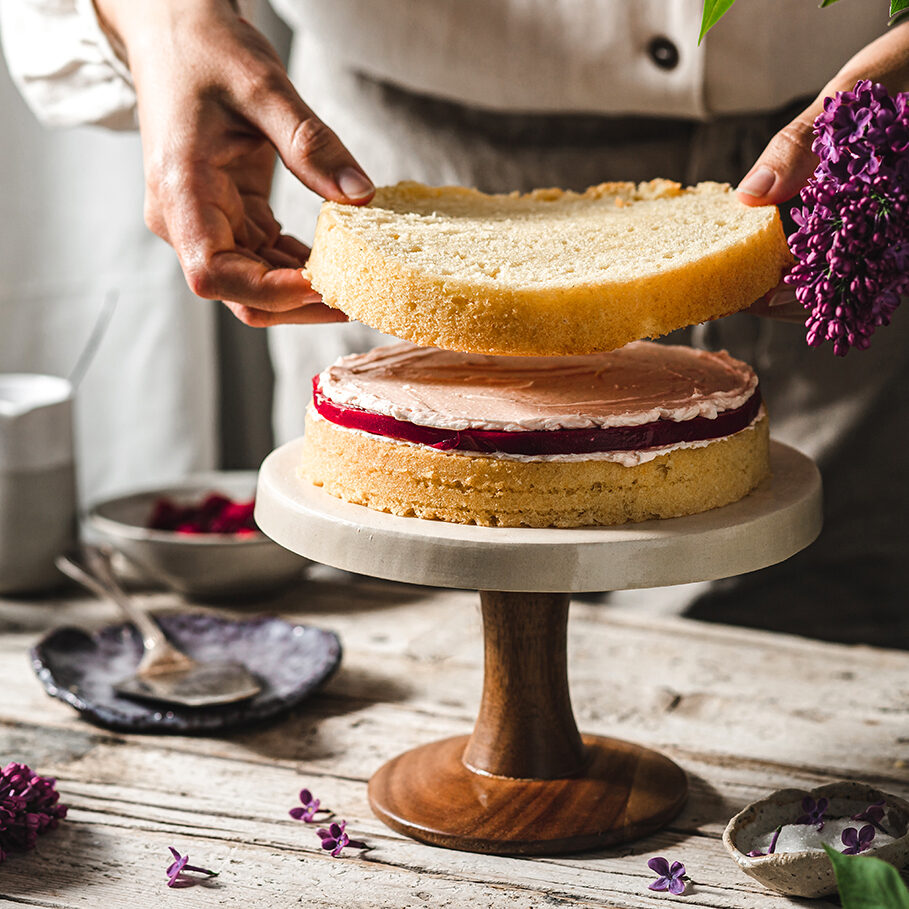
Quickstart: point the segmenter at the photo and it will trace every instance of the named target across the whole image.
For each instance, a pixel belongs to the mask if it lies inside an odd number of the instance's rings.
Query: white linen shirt
[[[885,30],[887,13],[885,0],[848,0],[819,11],[816,0],[739,0],[699,46],[697,42],[703,0],[337,0],[272,0],[275,7],[289,23],[352,70],[399,87],[485,109],[519,112],[581,112],[616,115],[639,114],[705,119],[714,115],[779,109],[793,99],[818,90],[852,54]],[[129,74],[99,29],[91,0],[0,0],[4,48],[13,78],[41,120],[54,124],[95,123],[124,129],[134,124],[135,98]],[[654,39],[665,39],[678,56],[674,66],[660,65],[653,50]],[[308,97],[304,85],[297,87],[316,110],[320,99]]]

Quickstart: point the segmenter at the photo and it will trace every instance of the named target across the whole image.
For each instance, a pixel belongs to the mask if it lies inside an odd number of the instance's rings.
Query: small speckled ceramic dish
[[[247,535],[202,533],[190,534],[148,529],[147,525],[157,500],[166,497],[182,504],[198,502],[214,491],[235,500],[250,500],[255,495],[257,475],[255,471],[219,471],[198,474],[169,486],[145,489],[106,500],[94,506],[85,517],[86,534],[94,542],[108,543],[121,552],[152,581],[156,581],[188,596],[205,599],[245,598],[277,591],[295,581],[309,561],[280,546],[262,533]]]
[[[129,624],[110,625],[92,634],[70,626],[48,633],[31,651],[32,666],[49,694],[69,704],[94,724],[121,731],[190,734],[207,734],[276,717],[299,704],[334,672],[341,659],[341,644],[334,632],[292,624],[278,618],[262,616],[237,621],[206,613],[184,613],[155,617],[169,639],[194,659],[239,661],[262,682],[262,690],[251,699],[226,705],[194,708],[134,701],[115,693],[113,683],[135,672],[143,649],[137,630]]]
[[[751,804],[731,819],[723,834],[723,843],[739,866],[748,874],[770,889],[792,896],[815,898],[836,892],[835,876],[830,860],[822,850],[774,853],[769,855],[748,856],[768,834],[782,824],[792,824],[804,812],[802,803],[807,795],[816,801],[827,799],[829,803],[826,814],[829,819],[849,818],[880,802],[884,803],[887,828],[894,840],[876,847],[872,845],[861,853],[885,860],[899,869],[909,862],[909,803],[860,782],[843,781],[830,784],[808,791],[793,789],[781,790]],[[854,826],[861,827],[863,821],[856,821]]]

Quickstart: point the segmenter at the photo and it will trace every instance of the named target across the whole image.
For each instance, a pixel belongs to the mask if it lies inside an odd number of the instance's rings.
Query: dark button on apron
[[[647,52],[654,64],[663,69],[669,70],[673,69],[678,65],[680,57],[678,48],[673,42],[664,36],[656,36],[648,44]]]

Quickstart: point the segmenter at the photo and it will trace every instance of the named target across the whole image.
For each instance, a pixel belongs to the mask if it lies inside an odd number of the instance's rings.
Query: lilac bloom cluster
[[[0,862],[12,851],[25,851],[35,847],[38,835],[55,828],[60,820],[66,817],[67,807],[59,803],[55,779],[42,777],[36,774],[25,764],[13,762],[0,769]]]
[[[888,325],[902,293],[909,292],[909,92],[890,96],[882,85],[865,80],[857,82],[853,90],[826,99],[824,112],[816,118],[813,149],[821,161],[800,196],[804,207],[792,209],[798,230],[789,237],[789,247],[798,261],[785,280],[795,286],[796,297],[809,313],[806,323],[808,344],[814,346],[832,340],[835,355],[844,356],[851,347],[866,349],[877,326]]]

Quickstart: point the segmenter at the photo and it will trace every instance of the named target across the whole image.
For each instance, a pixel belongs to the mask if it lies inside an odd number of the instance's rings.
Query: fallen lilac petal
[[[346,827],[346,821],[343,820],[339,822],[332,822],[327,829],[321,828],[317,830],[317,835],[324,840],[329,838],[333,839],[337,839],[343,834]]]
[[[660,855],[651,859],[647,863],[648,867],[657,874],[661,876],[668,876],[670,872],[670,868],[668,860]]]
[[[768,850],[768,854],[774,854],[776,846],[781,833],[782,827],[784,825],[779,825],[774,832],[769,845]]]
[[[824,816],[829,804],[827,798],[822,798],[816,802],[812,797],[807,796],[803,799],[802,808],[805,813],[795,820],[795,824],[816,826],[817,831],[822,831],[825,821]]]
[[[885,813],[885,807],[886,803],[883,799],[868,806],[867,808],[851,817],[852,820],[865,821],[873,826],[881,832],[887,834],[887,832],[882,825],[882,821]]]
[[[193,872],[211,877],[217,876],[219,872],[188,864],[189,859],[188,855],[181,855],[174,847],[168,846],[169,850],[176,860],[170,864],[166,871],[167,881],[167,887],[187,887],[198,883],[198,879],[188,878],[182,876],[187,872]]]
[[[670,866],[668,860],[660,855],[649,860],[647,864],[650,869],[659,875],[657,880],[648,885],[648,889],[660,892],[667,890],[675,895],[680,895],[686,891],[686,868],[681,862],[676,861]]]
[[[331,823],[328,828],[320,828],[317,833],[321,840],[321,847],[335,857],[339,856],[345,848],[351,848],[363,850],[372,848],[366,842],[351,839],[345,830],[346,826],[346,820]]]
[[[329,809],[321,808],[320,800],[314,798],[312,793],[309,789],[305,788],[299,792],[299,799],[303,807],[295,807],[289,810],[289,814],[292,818],[308,823],[315,822],[317,814],[324,814],[329,817],[333,815]]]
[[[204,874],[210,876],[217,876],[218,872],[192,865],[187,864],[182,867],[184,871],[194,872]]]
[[[843,843],[847,848],[841,852],[845,855],[853,855],[858,854],[868,849],[871,845],[874,839],[876,830],[869,824],[862,827],[860,831],[853,827],[846,828],[842,831],[841,838]]]

